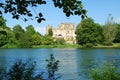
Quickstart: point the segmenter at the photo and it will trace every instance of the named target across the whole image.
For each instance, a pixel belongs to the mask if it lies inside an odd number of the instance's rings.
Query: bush
[[[106,46],[109,46],[114,45],[110,42],[104,42],[103,44]]]
[[[48,75],[48,79],[53,80],[58,80],[56,79],[60,77],[55,77],[55,72],[58,71],[58,66],[59,68],[58,63],[59,65],[59,60],[55,60],[54,56],[53,55],[53,54],[50,55],[50,59],[45,60],[48,62],[46,69],[47,67]]]
[[[64,45],[65,44],[65,40],[62,38],[57,38],[55,41],[56,44],[59,44]]]
[[[18,61],[14,63],[13,66],[12,66],[8,69],[1,69],[0,67],[0,80],[46,80],[46,79],[43,78],[43,73],[45,72],[35,73],[36,69],[35,71],[36,62],[33,61],[29,59],[29,60],[23,62],[22,60],[16,60]],[[57,59],[56,61],[54,57],[51,53],[50,58],[50,59],[45,60],[49,63],[47,63],[47,67],[46,67],[48,74],[47,72],[48,76],[47,80],[52,80],[56,80],[60,77],[58,76],[59,77],[55,77],[55,72],[58,71],[58,65],[59,61]]]
[[[10,69],[9,68],[7,72],[7,68],[5,71],[4,69],[4,74],[2,70],[0,76],[1,78],[1,80],[35,80],[39,78],[42,79],[42,73],[40,73],[36,75],[35,74],[35,64],[36,66],[35,62],[33,62],[30,60],[29,60],[25,62],[21,61],[23,60],[18,60],[18,61],[14,63],[12,67]]]
[[[109,63],[105,63],[104,65],[97,68],[92,69],[90,76],[91,79],[94,80],[120,80],[120,74],[117,70],[117,69],[113,64]]]
[[[9,43],[5,45],[0,48],[14,48],[18,47],[14,44],[11,44]]]
[[[91,47],[95,46],[91,43],[87,43],[82,46],[84,47]]]

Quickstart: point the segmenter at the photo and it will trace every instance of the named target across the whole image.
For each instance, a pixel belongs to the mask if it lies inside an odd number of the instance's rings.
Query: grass
[[[106,46],[101,44],[96,44],[98,45],[93,47],[96,48],[120,48],[120,43],[112,43],[114,44],[110,46]]]
[[[83,47],[77,44],[67,44],[63,45],[57,44],[59,45],[55,44],[53,45],[41,45],[33,46],[33,48],[81,48]]]
[[[33,48],[86,48],[82,46],[77,44],[67,44],[63,45],[57,44],[59,45],[55,44],[53,45],[41,45],[33,46]],[[114,44],[110,46],[106,46],[101,44],[97,44],[97,46],[93,46],[92,48],[120,48],[120,43],[112,43]]]
[[[32,47],[35,48],[86,48],[86,47],[76,44],[63,44],[65,45],[58,44],[55,44],[51,45],[36,45]],[[97,46],[90,47],[93,48],[120,48],[120,43],[112,43],[114,44],[110,46],[106,46],[101,44],[97,44]],[[8,44],[1,47],[2,48],[16,48],[18,47],[12,44]],[[90,48],[89,46],[88,48]]]

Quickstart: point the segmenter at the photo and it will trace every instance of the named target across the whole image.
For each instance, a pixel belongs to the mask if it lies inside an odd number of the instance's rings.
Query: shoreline
[[[52,45],[40,45],[34,46],[30,49],[34,48],[32,49],[37,48],[72,48],[85,49],[83,48],[89,49],[93,49],[91,48],[95,49],[99,48],[106,49],[113,48],[120,49],[120,43],[112,43],[114,44],[110,46],[106,46],[98,44],[97,46],[89,47],[85,47],[81,45],[76,44],[72,44],[58,45],[56,44]],[[15,49],[20,47],[14,47],[10,46],[8,47],[1,47],[0,49]]]

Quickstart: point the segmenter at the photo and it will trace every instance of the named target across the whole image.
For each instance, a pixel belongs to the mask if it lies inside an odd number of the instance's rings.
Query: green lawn
[[[120,43],[113,43],[113,45],[109,46],[102,45],[100,44],[96,44],[98,45],[93,47],[96,48],[120,48]]]
[[[55,44],[57,45],[43,45],[33,46],[33,48],[81,48],[83,47],[77,44],[71,44],[59,45]]]
[[[77,44],[71,44],[59,45],[55,44],[57,45],[41,45],[33,46],[33,48],[86,48],[82,46]],[[93,46],[92,48],[120,48],[120,43],[112,43],[114,44],[110,46],[100,45],[102,44],[97,44],[97,46]]]

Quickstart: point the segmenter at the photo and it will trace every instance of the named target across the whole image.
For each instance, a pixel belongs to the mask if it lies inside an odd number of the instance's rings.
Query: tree
[[[11,32],[10,27],[9,29],[6,25],[6,20],[4,18],[0,17],[0,47],[1,47],[7,44],[11,44],[14,43],[14,35],[12,31]]]
[[[116,25],[114,21],[112,16],[110,14],[104,26],[103,27],[103,34],[105,42],[104,44],[107,45],[112,45],[114,38],[115,40],[116,32],[117,32]]]
[[[47,68],[46,66],[48,73],[48,80],[56,80],[60,77],[55,78],[55,72],[57,72],[59,67],[59,60],[56,60],[53,54],[51,54],[50,57],[51,58],[46,60],[47,62]]]
[[[1,47],[6,44],[7,44],[7,39],[6,41],[7,37],[7,32],[3,30],[0,30],[0,47]],[[2,32],[2,33],[1,34],[1,32]]]
[[[0,17],[0,28],[5,28],[6,26],[6,20],[2,17]]]
[[[13,31],[15,35],[15,37],[18,41],[19,40],[25,32],[23,28],[22,29],[21,25],[16,25],[13,27]]]
[[[14,34],[11,30],[5,29],[0,29],[0,47],[3,47],[3,45],[5,49],[6,48],[10,46],[11,45],[12,47],[15,43],[15,38]]]
[[[106,64],[99,66],[101,67],[93,68],[91,71],[90,78],[93,80],[120,80],[120,75],[119,71],[116,67],[116,66],[111,63],[107,62],[109,63],[104,63]]]
[[[40,73],[35,74],[36,68],[35,70],[36,66],[35,68],[36,64],[36,62],[29,59],[30,60],[25,61],[21,60],[17,60],[12,66],[9,66],[9,70],[5,69],[6,70],[2,70],[1,69],[2,73],[0,73],[0,80],[40,80],[38,79],[43,80],[42,78],[43,74],[42,76],[43,72],[38,72]]]
[[[119,43],[120,43],[120,24],[116,24],[117,28],[116,36],[115,37],[114,42]]]
[[[42,42],[42,36],[39,34],[37,33],[33,35],[32,38],[33,45],[40,45]]]
[[[33,35],[37,32],[35,31],[33,26],[32,25],[28,25],[26,28],[26,33],[32,36]]]
[[[45,35],[44,37],[43,35],[42,44],[45,45],[52,45],[54,42],[53,38],[51,36],[47,35]]]
[[[55,41],[55,43],[59,45],[59,44],[63,45],[67,42],[65,42],[64,38],[56,38]]]
[[[102,31],[102,29],[100,25],[95,23],[94,23],[93,19],[89,18],[82,20],[80,24],[79,23],[76,29],[76,34],[77,36],[76,37],[77,43],[83,45],[87,45],[86,48],[88,46],[89,47],[93,45],[97,45],[95,44],[98,43],[101,41],[102,37],[101,33]]]
[[[52,28],[49,28],[48,33],[49,36],[53,36],[53,33]]]
[[[8,13],[12,14],[12,18],[15,19],[19,19],[21,16],[25,18],[22,20],[26,21],[30,19],[27,17],[30,17],[32,19],[36,18],[38,23],[40,23],[40,22],[45,20],[45,18],[44,18],[42,13],[40,11],[38,16],[36,13],[36,16],[32,14],[33,11],[36,12],[34,8],[35,7],[40,7],[38,6],[43,5],[47,3],[47,1],[45,0],[5,0],[4,2],[4,0],[0,2],[0,8],[1,8],[0,12],[0,16],[2,16],[3,13]],[[68,18],[70,15],[81,15],[82,18],[86,17],[86,12],[88,12],[84,9],[83,8],[82,2],[77,0],[52,0],[55,7],[62,8],[64,13],[65,13]]]
[[[24,33],[20,39],[18,41],[18,47],[23,48],[32,48],[33,44],[32,36],[31,36],[26,33]]]

